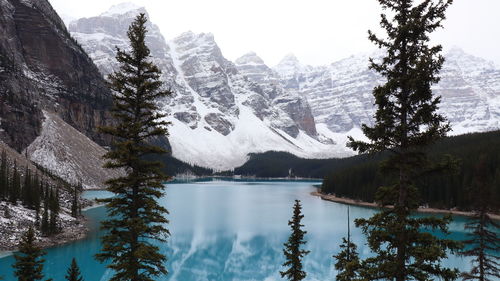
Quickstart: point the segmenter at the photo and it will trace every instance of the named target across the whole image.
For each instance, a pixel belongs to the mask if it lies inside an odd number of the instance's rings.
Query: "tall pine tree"
[[[23,205],[29,208],[34,208],[34,205],[32,201],[32,191],[33,193],[32,186],[32,178],[30,169],[26,166],[25,169],[23,186],[22,187],[21,200],[22,198]]]
[[[0,158],[0,199],[6,199],[8,196],[8,192],[9,184],[8,175],[7,156],[5,150],[2,150],[2,152]]]
[[[21,179],[20,174],[17,167],[17,163],[18,162],[14,161],[14,167],[10,183],[9,192],[9,199],[12,204],[17,204],[17,200],[18,200],[20,196],[19,195],[21,191]]]
[[[57,188],[55,193],[53,189],[49,192],[49,203],[48,201],[50,213],[49,222],[49,234],[55,234],[59,232],[58,223],[59,213],[60,209],[59,200],[59,191]]]
[[[81,275],[80,270],[78,266],[75,258],[73,258],[70,266],[67,271],[67,275],[65,277],[66,280],[69,281],[82,281],[84,280],[82,276]]]
[[[304,217],[302,213],[302,207],[299,200],[295,200],[292,219],[287,223],[291,228],[292,232],[288,240],[284,245],[283,253],[284,253],[286,259],[283,265],[287,270],[280,272],[281,276],[291,281],[299,281],[305,279],[307,274],[303,269],[302,260],[309,252],[309,251],[301,249],[301,246],[306,244],[304,237],[307,232],[301,229],[305,226],[301,222]]]
[[[474,206],[474,214],[465,225],[465,229],[469,231],[468,236],[471,238],[463,242],[469,248],[461,253],[464,256],[473,257],[472,261],[473,265],[471,271],[462,273],[463,280],[468,280],[491,281],[500,279],[500,258],[497,254],[500,249],[500,239],[494,229],[500,228],[500,224],[496,222],[490,217],[489,212],[494,212],[498,210],[498,204],[492,195],[492,190],[491,186],[493,182],[492,176],[493,172],[489,169],[484,154],[476,165],[474,185],[470,193],[473,198]]]
[[[373,92],[377,108],[374,126],[363,125],[363,131],[369,142],[350,140],[349,147],[361,153],[375,153],[388,151],[392,154],[383,165],[385,176],[393,180],[393,184],[379,188],[376,197],[377,202],[382,205],[391,205],[395,208],[381,211],[369,219],[358,219],[355,224],[361,227],[367,238],[369,245],[375,256],[365,259],[363,271],[367,273],[370,280],[383,279],[400,281],[409,280],[428,280],[432,278],[451,280],[457,278],[458,272],[444,267],[439,262],[447,256],[447,249],[458,250],[458,244],[450,240],[441,239],[428,232],[421,232],[422,228],[439,230],[447,233],[448,217],[444,219],[434,217],[418,218],[410,217],[410,213],[417,208],[419,195],[415,183],[416,179],[436,166],[427,159],[425,150],[427,146],[444,137],[450,128],[444,117],[437,113],[440,98],[433,96],[431,86],[439,81],[438,74],[445,59],[440,54],[441,46],[429,47],[429,34],[441,26],[446,10],[453,0],[424,1],[403,0],[378,0],[386,14],[381,15],[381,26],[386,30],[387,38],[380,38],[369,31],[369,39],[385,50],[386,54],[380,62],[371,59],[371,68],[387,80],[384,84],[376,87]]]
[[[78,186],[74,186],[72,197],[71,210],[71,216],[75,218],[77,218],[79,215],[79,195],[80,191],[81,183],[79,183]]]
[[[43,250],[35,245],[35,233],[31,226],[23,236],[19,245],[19,253],[14,254],[15,262],[12,267],[15,269],[14,275],[18,278],[19,281],[32,281],[41,280],[44,278],[43,271],[43,263],[46,261],[42,258],[45,253]]]
[[[162,83],[160,79],[160,70],[151,61],[150,52],[145,43],[147,18],[141,13],[132,23],[127,32],[131,48],[129,52],[118,49],[116,58],[120,65],[119,70],[108,77],[114,94],[114,106],[111,112],[117,121],[115,126],[102,128],[102,131],[113,136],[115,141],[111,150],[105,156],[109,161],[105,164],[105,168],[125,170],[126,175],[107,181],[107,189],[116,195],[112,198],[104,200],[110,218],[102,223],[102,228],[108,232],[102,237],[102,250],[96,257],[101,261],[110,261],[108,267],[114,270],[113,281],[118,280],[147,281],[158,275],[167,274],[165,266],[166,257],[160,253],[154,242],[165,242],[169,233],[165,225],[168,221],[165,217],[168,211],[156,202],[163,195],[164,187],[163,182],[169,178],[161,172],[161,163],[146,160],[144,156],[165,153],[165,149],[149,144],[152,138],[166,135],[168,122],[162,121],[165,115],[158,113],[157,100],[167,96],[171,92],[162,90]]]
[[[342,237],[342,243],[340,246],[341,250],[338,254],[333,256],[336,261],[335,268],[338,272],[336,276],[336,281],[353,281],[362,280],[361,265],[358,252],[357,251],[357,246],[351,241],[350,228],[350,223],[349,206],[347,206],[347,214],[348,228],[347,239]]]

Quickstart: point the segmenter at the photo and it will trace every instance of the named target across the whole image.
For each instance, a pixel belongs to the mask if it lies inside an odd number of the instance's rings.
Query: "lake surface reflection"
[[[161,199],[161,204],[167,207],[170,212],[169,216],[171,236],[167,244],[161,246],[162,251],[168,256],[168,275],[157,280],[199,281],[208,280],[228,281],[245,280],[282,280],[279,275],[283,261],[282,246],[290,233],[287,223],[291,216],[294,199],[300,199],[303,205],[304,221],[308,241],[307,248],[311,252],[304,261],[309,280],[335,280],[332,255],[339,251],[338,245],[347,231],[347,205],[324,201],[310,195],[318,182],[296,181],[213,181],[182,183],[169,183],[166,192],[167,196]],[[85,280],[108,280],[111,273],[101,264],[95,261],[92,256],[100,250],[99,232],[98,227],[99,221],[105,217],[105,208],[99,207],[84,212],[90,218],[93,231],[86,239],[69,244],[49,249],[46,257],[45,274],[56,281],[64,280],[64,275],[72,257],[77,259]],[[464,240],[464,218],[456,216],[450,227],[453,239]],[[364,237],[351,221],[353,240],[358,244],[360,255],[365,256],[369,254],[369,250],[364,244]],[[0,273],[7,280],[13,280],[11,265],[14,259],[10,256],[0,260]],[[351,219],[370,216],[376,211],[372,209],[350,206]],[[467,259],[451,256],[445,264],[465,270],[471,266]],[[89,191],[84,195],[89,198],[107,196],[104,192]]]

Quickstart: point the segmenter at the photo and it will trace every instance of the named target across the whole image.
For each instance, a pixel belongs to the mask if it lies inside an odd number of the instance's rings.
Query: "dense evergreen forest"
[[[35,226],[40,230],[42,234],[47,236],[55,234],[60,231],[59,227],[60,199],[60,187],[70,191],[71,189],[72,199],[71,208],[73,217],[77,217],[81,213],[80,203],[78,199],[81,187],[73,186],[63,182],[56,178],[46,171],[40,170],[44,174],[38,174],[38,171],[34,172],[28,167],[21,167],[14,161],[8,157],[5,151],[2,151],[0,155],[0,201],[8,202],[14,205],[21,205],[27,208],[35,211]],[[10,219],[10,213],[9,208],[5,207],[3,211],[5,217]],[[58,183],[57,187],[54,183]]]
[[[456,158],[457,162],[456,169],[447,171],[444,175],[429,175],[420,179],[417,184],[420,190],[421,204],[439,208],[456,208],[467,211],[471,205],[471,187],[474,176],[474,168],[481,156],[485,158],[486,173],[489,177],[489,183],[492,187],[495,201],[500,203],[500,131],[469,134],[446,138],[430,147],[429,151],[430,157],[437,160],[443,157],[450,156]],[[386,177],[379,167],[379,162],[387,157],[383,154],[373,156],[357,156],[347,160],[343,167],[336,167],[325,177],[322,187],[322,192],[334,194],[341,197],[346,197],[373,202],[376,190],[380,186],[388,183],[390,179]]]
[[[360,155],[343,159],[303,159],[285,152],[268,152],[261,154],[252,154],[248,162],[234,170],[234,174],[238,175],[262,177],[292,177],[323,178],[322,192],[333,193],[338,196],[359,199],[365,201],[373,202],[376,189],[388,180],[380,170],[379,163],[385,159],[386,155],[382,153],[375,155]],[[482,154],[486,155],[487,160],[488,173],[492,178],[491,184],[494,185],[494,194],[500,203],[500,130],[491,132],[467,134],[458,136],[449,137],[431,146],[430,151],[431,157],[438,159],[449,154],[457,160],[457,168],[454,172],[449,171],[443,175],[423,177],[420,183],[422,204],[427,204],[432,207],[468,209],[470,205],[469,192],[473,176],[474,166]]]

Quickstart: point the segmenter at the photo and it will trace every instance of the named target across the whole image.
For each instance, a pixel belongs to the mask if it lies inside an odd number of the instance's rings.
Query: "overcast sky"
[[[170,39],[186,31],[213,33],[218,44],[227,58],[233,60],[250,51],[254,51],[270,66],[277,64],[285,54],[293,53],[305,64],[317,65],[326,64],[360,52],[370,52],[375,48],[367,38],[367,29],[378,30],[380,9],[377,0],[210,0],[131,0],[127,1],[146,7],[153,22],[158,25],[166,38]],[[457,46],[474,55],[494,61],[500,66],[500,0],[455,0],[453,6],[448,11],[443,30],[435,33],[434,42],[442,44],[446,48]],[[125,2],[121,0],[49,0],[59,14],[74,18],[89,17],[99,15],[115,4]]]

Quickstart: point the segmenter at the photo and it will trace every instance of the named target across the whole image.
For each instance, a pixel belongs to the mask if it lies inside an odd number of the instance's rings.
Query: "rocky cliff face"
[[[287,151],[306,157],[330,157],[336,155],[345,155],[346,149],[336,150],[333,146],[334,142],[316,131],[315,121],[306,98],[295,91],[287,91],[280,85],[277,74],[262,62],[257,67],[254,60],[260,60],[255,54],[241,58],[235,64],[224,57],[212,34],[195,34],[191,32],[184,33],[170,41],[164,40],[158,28],[150,23],[146,40],[155,62],[163,71],[162,79],[174,93],[171,97],[160,102],[163,111],[169,114],[169,120],[174,123],[170,128],[170,142],[172,146],[173,156],[186,162],[217,169],[228,169],[245,163],[249,153],[273,150]],[[111,72],[117,66],[114,57],[114,47],[127,48],[126,30],[128,25],[138,13],[147,13],[143,8],[128,4],[121,4],[96,17],[80,19],[69,24],[69,30],[97,64],[103,74]],[[267,72],[258,74],[262,77],[252,76],[252,71],[259,72],[259,66]]]
[[[264,95],[273,106],[279,108],[289,116],[293,120],[296,125],[289,134],[295,137],[298,135],[298,131],[302,130],[311,136],[317,136],[316,125],[309,106],[307,99],[294,90],[287,90],[281,85],[278,74],[266,65],[263,60],[252,52],[241,57],[235,61],[237,68],[241,74],[245,75],[251,81],[257,84],[262,90]]]
[[[0,0],[0,98],[2,102],[0,106],[0,138],[19,151],[25,148],[39,135],[43,118],[42,110],[54,112],[69,124],[99,143],[107,143],[107,139],[96,132],[96,127],[109,121],[108,109],[111,103],[110,94],[101,75],[89,57],[70,35],[64,24],[46,0]]]

